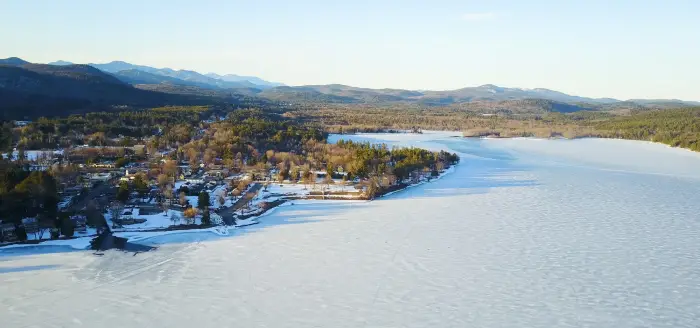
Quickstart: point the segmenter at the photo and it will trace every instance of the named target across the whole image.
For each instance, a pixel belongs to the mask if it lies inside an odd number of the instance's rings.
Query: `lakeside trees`
[[[340,140],[336,146],[349,152],[349,161],[345,162],[341,160],[342,166],[347,178],[364,180],[367,184],[366,193],[368,198],[373,198],[378,195],[410,180],[415,180],[426,173],[432,176],[437,175],[439,171],[450,167],[460,160],[456,154],[443,151],[435,152],[417,148],[408,148],[402,147],[389,149],[385,144],[373,144],[366,142],[362,143]]]
[[[646,140],[663,143],[675,147],[680,147],[689,149],[695,151],[700,151],[700,107],[672,110],[668,110],[639,113],[631,116],[614,118],[597,123],[593,126],[600,131],[600,137],[608,137],[641,140]]]

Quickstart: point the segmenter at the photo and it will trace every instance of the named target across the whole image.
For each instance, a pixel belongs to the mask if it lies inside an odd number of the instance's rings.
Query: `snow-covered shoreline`
[[[456,165],[459,165],[459,163],[453,165],[439,173],[440,174],[436,177],[430,178],[429,180],[425,180],[412,184],[406,186],[406,187],[384,194],[383,194],[379,197],[376,199],[380,199],[406,190],[410,188],[416,187],[427,183],[431,183],[436,181],[451,173],[453,173]]]

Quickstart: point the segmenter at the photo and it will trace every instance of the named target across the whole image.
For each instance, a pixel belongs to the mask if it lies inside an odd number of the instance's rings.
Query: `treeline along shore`
[[[532,137],[545,138],[560,137],[569,139],[587,137],[614,138],[657,142],[700,152],[700,107],[669,109],[654,109],[623,111],[579,111],[568,113],[553,112],[533,113],[515,113],[506,111],[483,113],[462,110],[452,107],[411,108],[397,107],[361,108],[345,106],[325,106],[318,108],[307,108],[290,112],[284,115],[306,121],[322,123],[330,133],[380,132],[425,129],[451,131],[462,131],[466,137]]]

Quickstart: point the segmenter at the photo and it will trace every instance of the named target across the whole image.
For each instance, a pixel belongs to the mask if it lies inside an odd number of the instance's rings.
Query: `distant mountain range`
[[[138,108],[171,104],[223,103],[268,106],[272,104],[320,104],[429,107],[446,106],[484,113],[521,113],[574,112],[584,110],[623,112],[631,110],[660,109],[693,106],[700,106],[699,102],[685,101],[673,99],[635,99],[623,101],[607,98],[590,98],[570,95],[552,90],[539,88],[535,89],[507,88],[490,84],[447,91],[421,91],[397,89],[377,89],[361,88],[337,84],[324,85],[286,86],[251,76],[221,75],[213,73],[203,74],[194,71],[156,68],[117,61],[104,64],[92,64],[78,65],[65,61],[58,61],[48,64],[33,64],[16,57],[0,59],[0,118],[19,117],[30,117],[40,115],[61,115],[92,110],[110,110],[116,108]]]
[[[90,63],[89,65],[114,75],[126,82],[134,84],[133,81],[144,82],[141,78],[133,79],[136,71],[152,74],[147,78],[148,84],[166,83],[184,85],[197,86],[205,88],[221,88],[225,89],[236,88],[256,88],[260,90],[281,85],[280,83],[269,82],[257,77],[247,76],[240,76],[232,74],[224,75],[220,75],[212,73],[205,75],[194,71],[186,70],[175,70],[168,68],[156,68],[148,66],[137,65],[121,61],[112,61],[112,62],[101,64]],[[73,63],[66,61],[61,60],[54,62],[48,64],[50,65],[72,65]]]
[[[583,110],[598,110],[617,107],[666,108],[672,107],[699,106],[699,102],[660,99],[654,100],[634,100],[624,101],[608,98],[589,98],[570,95],[556,91],[542,88],[534,89],[506,88],[490,84],[447,91],[416,91],[396,89],[374,89],[360,88],[337,84],[329,85],[314,85],[294,87],[277,87],[264,90],[257,95],[280,101],[290,102],[353,103],[411,103],[424,106],[447,106],[460,105],[472,108],[489,103],[505,103],[515,107],[524,100],[542,100],[541,104],[548,103],[542,110],[564,108],[568,111]],[[485,108],[493,108],[492,104]]]
[[[700,102],[685,101],[674,99],[653,99],[648,100],[636,99],[624,101],[610,98],[590,98],[570,95],[553,90],[541,88],[529,89],[501,87],[491,84],[446,91],[419,91],[396,89],[369,89],[337,84],[324,85],[286,86],[280,83],[269,82],[253,76],[241,76],[233,74],[221,75],[214,73],[202,74],[194,71],[184,70],[162,69],[127,63],[119,60],[104,64],[87,64],[112,74],[124,82],[152,90],[166,89],[172,91],[176,85],[206,89],[226,89],[226,93],[238,93],[257,96],[284,102],[309,102],[332,103],[368,103],[372,104],[381,103],[407,102],[427,106],[445,106],[475,102],[479,103],[535,99],[540,99],[559,103],[580,105],[580,110],[594,110],[617,105],[627,108],[631,106],[648,107],[670,107],[699,106]],[[58,65],[72,64],[66,61],[58,61],[49,64]],[[203,93],[211,94],[210,90]]]

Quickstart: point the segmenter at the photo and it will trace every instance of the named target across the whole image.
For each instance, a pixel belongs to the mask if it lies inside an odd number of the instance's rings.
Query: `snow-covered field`
[[[323,192],[328,193],[347,193],[350,195],[327,195],[328,198],[335,197],[335,198],[354,197],[360,197],[361,191],[354,188],[353,183],[343,183],[342,180],[334,179],[332,184],[328,184],[324,183],[323,179],[318,179],[316,184],[291,183],[287,182],[283,183],[270,183],[267,188],[267,191],[262,192],[260,196],[264,197],[268,195],[280,195],[297,196],[301,197],[306,196],[313,192],[319,193]]]
[[[463,161],[452,173],[434,182],[423,184],[372,202],[350,201],[294,201],[294,205],[281,207],[261,218],[259,225],[219,232],[175,233],[141,240],[159,249],[139,254],[110,251],[99,257],[84,251],[43,254],[0,249],[0,315],[3,327],[493,327],[699,327],[700,308],[700,155],[649,143],[589,139],[569,141],[520,139],[484,140],[452,138],[447,134],[428,133],[421,135],[359,135],[364,140],[388,139],[393,143],[459,151]]]

